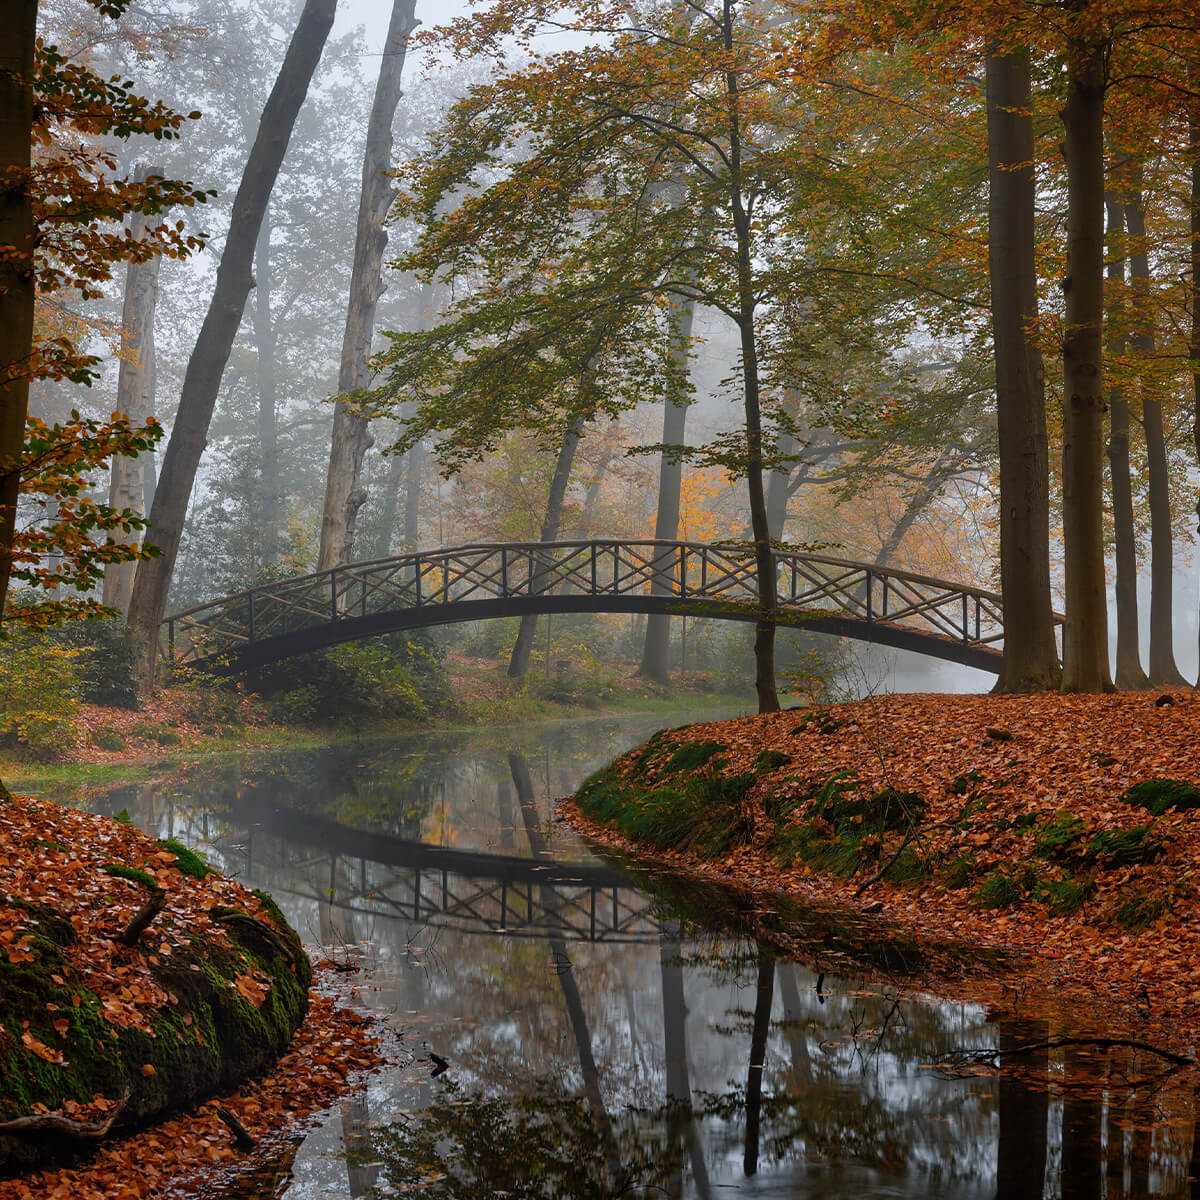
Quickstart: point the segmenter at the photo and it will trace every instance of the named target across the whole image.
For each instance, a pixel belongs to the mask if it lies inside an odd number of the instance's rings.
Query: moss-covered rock
[[[139,1028],[122,1023],[106,1010],[103,998],[85,984],[69,953],[76,936],[69,916],[48,906],[9,899],[29,913],[27,957],[0,959],[0,1123],[43,1110],[58,1112],[71,1101],[87,1107],[98,1095],[121,1105],[111,1133],[140,1126],[172,1109],[184,1108],[266,1070],[287,1046],[306,1013],[312,969],[297,937],[273,904],[264,904],[266,918],[233,908],[212,910],[214,932],[200,933],[168,954],[133,946],[128,953],[132,962],[140,957],[168,998]],[[0,1170],[10,1170],[71,1149],[71,1143],[59,1131],[0,1134]],[[138,887],[137,871],[125,868],[110,873]]]

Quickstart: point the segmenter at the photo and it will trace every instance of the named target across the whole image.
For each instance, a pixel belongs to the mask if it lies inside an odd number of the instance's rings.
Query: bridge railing
[[[596,596],[600,609],[606,597],[651,595],[712,603],[715,616],[724,609],[757,605],[758,592],[753,551],[747,545],[603,539],[549,543],[475,544],[341,566],[325,572],[264,585],[172,615],[166,620],[162,650],[167,659],[183,663],[233,653],[258,641],[379,613],[447,606],[481,600],[529,598],[544,594]],[[873,624],[899,625],[972,647],[995,647],[1003,638],[1002,604],[999,594],[910,572],[784,549],[774,551],[778,605],[790,614],[838,615]]]

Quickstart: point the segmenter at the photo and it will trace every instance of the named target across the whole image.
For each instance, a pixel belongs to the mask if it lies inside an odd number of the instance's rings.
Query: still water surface
[[[753,942],[711,899],[689,888],[664,891],[599,859],[553,817],[553,799],[570,793],[584,776],[667,721],[623,716],[479,734],[437,734],[256,756],[196,769],[167,788],[138,783],[86,799],[99,812],[127,811],[138,826],[198,847],[222,870],[271,893],[306,941],[332,947],[339,962],[358,964],[356,1002],[385,1022],[398,1064],[373,1078],[283,1154],[274,1172],[241,1182],[240,1196],[611,1197],[896,1197],[983,1198],[1192,1196],[1193,1102],[1190,1087],[1129,1052],[1050,1051],[1024,1057],[1022,1075],[947,1069],[948,1057],[1047,1039],[1049,1024],[991,1019],[982,1007],[938,1000],[870,970],[857,978],[824,977]]]

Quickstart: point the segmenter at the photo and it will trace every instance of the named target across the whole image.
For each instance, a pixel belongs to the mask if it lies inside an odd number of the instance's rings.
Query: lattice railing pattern
[[[754,555],[744,544],[709,544],[684,542],[594,540],[550,543],[483,544],[418,552],[376,561],[345,565],[325,572],[262,586],[173,615],[164,622],[162,651],[172,661],[184,664],[237,653],[250,643],[319,626],[402,609],[447,609],[476,600],[527,599],[548,593],[596,596],[601,611],[608,596],[652,595],[687,601],[694,616],[697,602],[712,601],[714,616],[730,606],[753,607],[758,601]],[[779,610],[839,615],[872,624],[891,624],[966,646],[995,649],[1003,640],[1002,602],[997,593],[903,571],[802,552],[778,550],[774,553]]]

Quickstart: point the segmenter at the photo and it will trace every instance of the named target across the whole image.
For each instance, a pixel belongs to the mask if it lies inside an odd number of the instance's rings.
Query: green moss
[[[1039,829],[1035,839],[1034,854],[1040,857],[1051,859],[1062,859],[1068,857],[1078,845],[1085,833],[1086,827],[1082,819],[1067,811],[1063,810],[1056,813],[1054,817]]]
[[[768,749],[761,752],[755,759],[753,765],[755,770],[761,772],[770,772],[791,764],[793,757],[783,752],[772,749]]]
[[[1160,894],[1148,892],[1145,888],[1134,886],[1122,890],[1112,910],[1111,919],[1120,927],[1131,932],[1141,932],[1147,928],[1169,909],[1168,900]]]
[[[910,845],[903,848],[885,870],[883,877],[886,881],[899,885],[916,885],[932,877],[933,871],[931,861]]]
[[[1107,830],[1097,834],[1090,841],[1083,857],[1086,862],[1098,862],[1107,867],[1115,867],[1147,862],[1156,857],[1163,847],[1163,840],[1146,827],[1140,826],[1127,830]]]
[[[1000,870],[993,871],[978,884],[972,896],[972,903],[977,907],[984,909],[993,909],[1010,906],[1020,902],[1033,890],[1037,883],[1037,875],[1031,866],[1019,867],[1010,874]]]
[[[1040,814],[1035,810],[1020,814],[1012,819],[1009,827],[1015,832],[1022,832],[1035,826],[1040,818]]]
[[[1167,779],[1152,779],[1137,783],[1122,793],[1121,800],[1126,804],[1147,809],[1153,816],[1158,817],[1169,811],[1186,811],[1200,807],[1200,789],[1193,784]]]
[[[53,850],[59,852],[67,853],[67,847],[60,843],[39,838],[34,838],[34,844],[40,847]]]
[[[823,735],[831,735],[841,729],[844,723],[826,710],[814,708],[806,713],[792,730],[793,735],[801,733],[812,727],[819,733]]]
[[[727,745],[710,741],[708,742],[684,742],[673,752],[663,768],[664,774],[672,774],[684,771],[693,771],[708,765],[715,756],[727,750]]]
[[[978,769],[973,769],[959,776],[949,785],[949,789],[953,794],[962,796],[973,790],[982,779],[982,774]]]
[[[151,890],[157,889],[159,886],[156,880],[144,870],[129,867],[113,862],[108,862],[102,868],[103,872],[113,877],[125,879],[139,884]]]
[[[179,746],[183,740],[180,734],[174,730],[163,728],[153,728],[147,731],[147,737],[161,746]]]
[[[959,855],[945,864],[940,873],[940,881],[948,888],[955,890],[961,889],[969,885],[975,877],[977,869],[977,865],[974,859],[966,855]]]
[[[176,856],[175,866],[182,874],[201,880],[215,871],[199,855],[174,838],[160,839],[156,844]]]
[[[1057,916],[1069,915],[1077,912],[1094,889],[1091,881],[1074,879],[1066,873],[1061,880],[1045,880],[1040,882],[1035,893],[1037,898],[1046,904],[1050,915]]]

